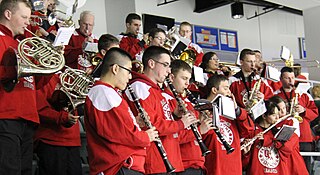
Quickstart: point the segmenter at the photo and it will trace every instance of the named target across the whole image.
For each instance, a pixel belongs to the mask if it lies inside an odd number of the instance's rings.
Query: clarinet
[[[233,152],[234,150],[234,148],[230,146],[220,132],[221,131],[217,128],[213,129],[217,136],[224,146],[227,152],[227,154],[229,154]],[[187,93],[188,94],[186,95],[190,97],[192,102],[197,106],[199,105],[199,102],[198,101],[188,89],[185,89]],[[206,112],[202,111],[199,112],[204,116],[206,117],[204,118],[209,118],[209,117]]]
[[[211,152],[206,146],[202,140],[201,134],[197,128],[196,124],[191,124],[190,126],[195,137],[198,143],[202,153],[202,156],[205,156]],[[176,90],[171,81],[167,78],[166,81],[174,96],[177,102],[179,107],[183,112],[185,115],[188,112],[182,99],[181,99],[176,91]]]
[[[148,128],[152,128],[153,126],[150,120],[149,120],[146,112],[142,107],[137,96],[131,86],[129,83],[127,87],[134,102],[135,106],[140,114],[140,116],[143,120],[145,124]],[[159,137],[158,140],[159,141],[154,141],[155,144],[163,160],[164,164],[166,168],[167,173],[171,173],[175,171],[175,169],[171,164],[168,159],[167,154]]]

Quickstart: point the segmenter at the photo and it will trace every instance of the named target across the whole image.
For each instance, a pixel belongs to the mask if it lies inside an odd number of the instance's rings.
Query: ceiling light
[[[232,18],[237,19],[238,19],[242,18],[244,14],[243,7],[243,3],[241,2],[236,2],[232,4],[231,3],[231,8]]]

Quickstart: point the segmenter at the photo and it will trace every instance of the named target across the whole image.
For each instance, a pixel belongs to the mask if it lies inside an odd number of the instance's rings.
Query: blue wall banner
[[[225,51],[238,52],[238,43],[237,32],[235,31],[220,29],[219,28],[220,45],[220,49]]]

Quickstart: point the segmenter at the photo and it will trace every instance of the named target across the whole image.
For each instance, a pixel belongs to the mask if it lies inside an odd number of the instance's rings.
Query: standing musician
[[[168,101],[172,110],[175,109],[179,109],[179,105],[184,105],[188,111],[192,113],[198,118],[199,112],[195,111],[192,104],[185,95],[183,98],[183,93],[188,86],[192,71],[191,67],[185,62],[181,60],[174,60],[171,64],[171,73],[169,76],[170,80],[176,91],[182,100],[183,104],[177,104],[177,101],[172,93],[169,88],[165,89],[166,94],[164,95]],[[181,156],[185,171],[177,174],[186,175],[190,174],[195,175],[204,175],[204,161],[205,161],[198,143],[191,129],[186,130],[179,131],[180,146]],[[211,129],[213,129],[209,119],[203,121],[200,128],[201,134],[205,134],[207,132]]]
[[[65,175],[78,175],[82,173],[80,153],[80,134],[79,123],[77,123],[79,116],[73,115],[64,110],[60,110],[56,109],[52,106],[53,96],[52,96],[55,90],[61,88],[59,73],[55,73],[46,85],[37,91],[37,106],[40,119],[40,124],[36,131],[34,138],[35,150],[39,159],[39,175],[54,175],[58,174]]]
[[[149,129],[146,131],[142,131],[128,105],[119,92],[119,90],[124,90],[131,76],[131,64],[130,55],[121,49],[117,48],[111,48],[106,54],[102,64],[102,70],[100,78],[90,90],[85,102],[85,124],[87,133],[88,151],[90,170],[90,175],[116,175],[124,175],[128,174],[133,175],[141,175],[145,173],[144,167],[146,155],[146,147],[150,146],[150,142],[155,141],[158,136],[158,132],[153,128]]]
[[[287,163],[288,173],[289,171],[291,175],[307,175],[309,174],[304,162],[304,160],[300,153],[299,146],[299,140],[295,139],[293,150],[288,159]],[[269,99],[269,101],[274,103],[278,106],[279,110],[279,118],[281,118],[287,115],[287,109],[285,101],[280,97],[278,96],[274,96]],[[280,123],[279,126],[283,125],[284,124],[295,127],[296,129],[294,133],[298,138],[300,135],[300,131],[299,122],[296,118],[292,117],[289,117],[288,119]]]
[[[313,147],[312,142],[313,142],[313,138],[310,127],[310,122],[314,120],[318,115],[318,110],[310,94],[306,93],[305,93],[298,95],[298,102],[299,103],[292,107],[298,113],[302,120],[300,124],[300,140],[299,138],[300,146],[300,151],[313,151]],[[282,84],[282,88],[274,93],[279,96],[285,100],[290,108],[289,109],[295,104],[293,104],[289,103],[292,102],[292,98],[296,96],[296,94],[294,90],[295,76],[292,68],[288,67],[283,67],[281,70],[280,80]],[[311,164],[310,160],[306,157],[305,160],[309,172],[311,172]]]
[[[9,83],[16,84],[11,79],[16,79],[16,70],[14,66],[10,67],[6,67],[4,64],[5,59],[7,58],[11,60],[17,59],[14,51],[9,48],[17,49],[19,42],[13,38],[24,33],[24,29],[28,26],[31,13],[31,4],[26,0],[2,0],[0,4],[0,78],[1,82],[0,83],[0,174],[25,174],[32,175],[32,169],[33,147],[33,142],[32,138],[35,130],[35,125],[39,123],[39,119],[36,106],[35,80],[33,76],[20,78],[15,87],[11,92],[7,92],[3,82],[9,79]]]
[[[253,122],[248,116],[247,112],[239,107],[237,107],[234,97],[233,98],[236,108],[231,110],[235,110],[237,118],[235,120],[231,120],[225,117],[220,116],[220,131],[222,135],[230,146],[234,148],[233,152],[228,154],[225,148],[213,130],[209,131],[203,138],[205,143],[211,151],[213,152],[206,157],[205,166],[207,169],[207,175],[217,175],[232,174],[241,175],[242,173],[241,155],[240,146],[240,138],[246,137],[253,129]],[[228,78],[224,76],[218,75],[214,75],[209,78],[206,86],[209,90],[207,100],[212,101],[216,98],[218,94],[225,96],[233,96],[229,90]]]
[[[169,51],[163,47],[153,46],[149,46],[145,51],[143,55],[143,60],[144,74],[135,73],[131,86],[136,93],[142,106],[149,116],[152,124],[156,127],[159,132],[160,138],[166,151],[168,159],[172,164],[173,167],[176,168],[176,172],[180,172],[184,170],[180,154],[179,137],[178,133],[197,121],[195,117],[189,114],[183,115],[181,119],[177,121],[174,121],[169,104],[162,95],[163,91],[158,84],[163,84],[163,83],[170,72],[170,67],[171,59]],[[147,154],[145,166],[146,174],[166,174],[166,169],[158,151],[154,143],[152,143],[150,147],[147,148]],[[137,113],[132,101],[128,101],[135,114]],[[129,96],[127,90],[125,95]],[[177,114],[176,115],[181,117],[181,115]]]
[[[279,110],[276,104],[269,101],[265,101],[265,105],[267,110],[263,115],[258,117],[255,121],[256,124],[255,129],[250,135],[249,138],[252,138],[254,136],[257,138],[249,147],[251,146],[251,150],[244,155],[243,163],[246,168],[246,174],[251,175],[256,174],[263,175],[275,174],[284,175],[291,174],[288,170],[287,163],[289,158],[292,153],[297,141],[298,141],[298,137],[295,133],[287,140],[278,140],[274,137],[279,130],[276,127],[276,126],[271,129],[269,127],[279,121]],[[270,130],[263,134],[263,131],[267,129],[268,127]]]
[[[137,39],[140,30],[141,24],[141,17],[137,14],[133,13],[129,13],[131,14],[128,14],[125,20],[126,27],[126,31],[125,33],[121,33],[118,37],[120,41],[120,47],[129,53],[130,53],[132,60],[137,60],[141,61],[142,57],[142,52],[146,49],[147,45],[146,46],[148,39],[148,34],[143,35],[143,39],[141,40]]]
[[[241,70],[233,76],[229,78],[230,90],[235,96],[236,101],[239,107],[244,108],[246,108],[245,103],[249,98],[251,94],[252,89],[254,86],[258,81],[261,77],[254,72],[256,64],[255,59],[255,54],[252,50],[248,49],[243,49],[240,54],[240,58]],[[261,86],[257,93],[253,95],[260,99],[267,99],[274,95],[272,90],[266,81],[262,78],[261,82]]]
[[[84,55],[83,47],[85,46],[86,42],[97,43],[98,41],[97,39],[92,33],[94,25],[94,20],[95,18],[93,13],[89,11],[83,11],[80,15],[79,26],[81,26],[77,29],[76,29],[74,34],[72,35],[68,45],[66,45],[64,54],[66,61],[66,65],[72,68],[76,69],[80,67],[90,67],[89,61],[86,62],[84,58],[83,59]]]
[[[164,30],[159,28],[152,28],[149,32],[148,41],[148,45],[151,46],[159,46],[163,47],[165,43],[166,39],[166,34]]]
[[[203,55],[204,55],[203,50],[200,46],[194,43],[192,43],[192,25],[188,22],[185,21],[180,24],[179,31],[180,36],[184,37],[191,40],[188,46],[188,49],[193,49],[191,50],[195,51],[196,57],[194,65],[197,66],[199,66],[201,64]]]

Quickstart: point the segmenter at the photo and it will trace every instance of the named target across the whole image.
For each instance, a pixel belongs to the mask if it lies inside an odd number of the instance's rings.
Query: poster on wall
[[[300,59],[305,59],[306,57],[306,53],[305,38],[304,37],[300,37],[298,38],[299,42],[299,47],[300,55]]]
[[[194,42],[200,46],[200,47],[210,49],[219,50],[219,44],[218,33],[218,29],[216,28],[200,26],[194,25]]]
[[[219,28],[220,45],[220,49],[225,51],[238,52],[238,43],[237,32],[235,31],[220,29]]]

